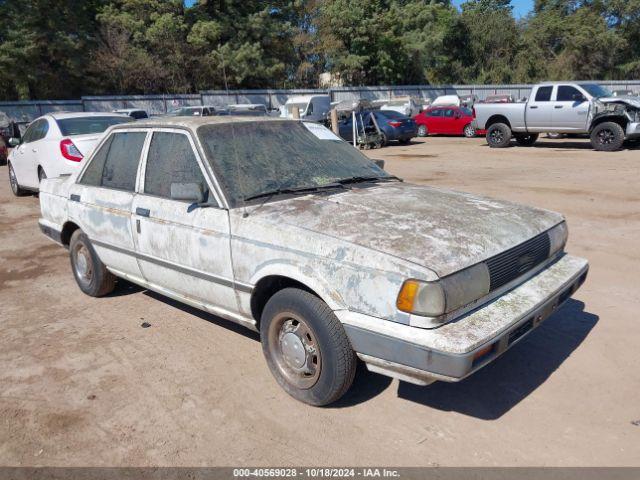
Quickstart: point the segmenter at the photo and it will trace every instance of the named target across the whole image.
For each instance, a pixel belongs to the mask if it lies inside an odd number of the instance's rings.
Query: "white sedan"
[[[14,148],[8,158],[9,175],[12,192],[17,196],[29,191],[38,191],[40,182],[44,178],[79,172],[83,164],[83,159],[89,155],[97,144],[105,130],[112,125],[133,121],[131,117],[110,113],[95,113],[81,112],[79,113],[50,113],[38,118],[31,123],[21,140],[10,138],[10,145]]]

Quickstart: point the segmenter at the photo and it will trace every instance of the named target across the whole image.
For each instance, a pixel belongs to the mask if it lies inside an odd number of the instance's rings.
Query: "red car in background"
[[[418,136],[423,137],[432,134],[463,135],[466,137],[474,137],[478,134],[473,125],[474,115],[472,110],[465,107],[451,106],[435,106],[428,109],[413,117],[418,126]]]

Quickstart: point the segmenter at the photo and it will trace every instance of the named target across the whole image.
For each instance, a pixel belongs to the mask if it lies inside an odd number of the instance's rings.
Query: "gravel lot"
[[[591,275],[581,290],[545,324],[499,360],[461,383],[416,387],[360,370],[354,386],[343,400],[332,408],[316,409],[291,400],[275,383],[264,362],[257,334],[126,283],[107,298],[94,299],[81,294],[72,277],[66,251],[47,240],[38,230],[39,205],[37,196],[14,198],[10,192],[6,165],[0,169],[0,465],[98,466],[389,465],[395,466],[558,465],[640,466],[640,421],[640,361],[638,308],[640,303],[640,152],[637,148],[607,155],[592,151],[587,141],[541,141],[536,147],[490,150],[483,139],[432,138],[369,152],[372,157],[387,159],[387,170],[409,181],[463,190],[561,211],[566,215],[571,229],[568,250],[591,260]]]

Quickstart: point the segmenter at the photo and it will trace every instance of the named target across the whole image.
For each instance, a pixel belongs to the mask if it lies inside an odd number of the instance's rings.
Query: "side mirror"
[[[460,119],[461,118],[461,114],[459,112],[455,112],[454,116],[456,119]]]
[[[8,140],[8,145],[11,147],[16,147],[20,145],[21,144],[21,140],[17,138],[13,137]]]
[[[171,200],[187,201],[193,203],[202,203],[204,200],[204,192],[201,184],[197,183],[171,183]]]

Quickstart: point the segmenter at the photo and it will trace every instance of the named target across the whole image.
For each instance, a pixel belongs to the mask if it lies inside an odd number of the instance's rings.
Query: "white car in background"
[[[9,176],[12,192],[17,196],[29,191],[38,191],[41,179],[79,172],[85,158],[90,154],[101,138],[105,130],[113,125],[134,121],[131,117],[112,113],[102,113],[82,112],[80,113],[51,113],[38,118],[32,122],[20,140],[14,138],[10,139],[10,146],[14,147],[8,158]]]

